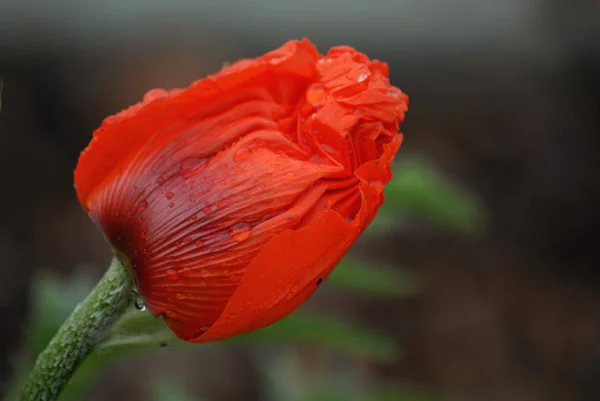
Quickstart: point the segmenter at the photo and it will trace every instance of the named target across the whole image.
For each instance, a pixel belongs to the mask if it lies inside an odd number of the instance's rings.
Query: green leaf
[[[61,282],[56,276],[46,273],[38,275],[34,280],[33,287],[32,314],[28,328],[26,342],[29,351],[35,356],[43,350],[55,334],[62,324],[72,312],[75,307],[91,290],[93,286],[90,280],[80,279],[71,281],[71,285]]]
[[[234,343],[238,344],[253,343],[274,343],[305,344],[329,348],[359,357],[385,362],[395,361],[399,356],[399,349],[395,342],[384,336],[366,329],[336,320],[330,317],[319,316],[302,313],[295,313],[270,326],[217,343],[221,344]],[[175,336],[161,319],[157,319],[145,312],[130,312],[125,315],[124,320],[119,322],[104,341],[98,347],[98,353],[108,353],[133,352],[152,346],[168,344],[172,346],[185,346],[189,344],[180,340]],[[129,330],[133,326],[138,327],[134,330]],[[132,325],[134,319],[136,324]]]
[[[441,401],[440,397],[427,391],[415,389],[407,388],[405,389],[401,389],[362,395],[356,398],[356,401]]]
[[[397,342],[381,334],[325,316],[311,315],[304,313],[294,313],[281,321],[257,331],[236,337],[229,341],[242,343],[251,342],[269,342],[306,344],[324,347],[356,356],[381,362],[395,362],[400,356],[400,351]]]
[[[417,278],[413,275],[407,272],[396,269],[386,269],[382,267],[369,265],[350,256],[346,256],[328,277],[326,282],[336,287],[352,290],[370,295],[385,296],[408,296],[413,295],[419,292],[420,288]]]
[[[197,397],[193,397],[185,391],[179,383],[172,379],[163,378],[158,380],[153,380],[151,385],[152,391],[152,397],[153,401],[200,401]]]
[[[466,190],[442,175],[429,163],[414,157],[404,157],[402,161],[394,165],[394,176],[385,189],[386,201],[371,225],[370,231],[382,231],[391,227],[394,222],[400,217],[419,219],[449,229],[470,234],[477,234],[484,228],[485,220],[485,212],[478,199]]]
[[[408,388],[384,391],[380,391],[348,397],[348,395],[342,394],[334,389],[322,392],[311,397],[306,401],[441,401],[442,399],[438,396],[426,391]]]

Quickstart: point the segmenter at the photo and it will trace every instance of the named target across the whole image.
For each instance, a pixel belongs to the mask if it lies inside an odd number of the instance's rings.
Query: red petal
[[[295,106],[309,81],[316,75],[315,64],[319,54],[309,41],[291,41],[279,49],[254,60],[245,60],[224,69],[218,73],[196,82],[189,89],[172,91],[154,90],[149,92],[142,103],[133,106],[115,116],[108,117],[94,134],[92,141],[82,153],[75,172],[75,185],[80,202],[86,207],[88,198],[95,187],[129,164],[131,157],[152,140],[167,143],[186,126],[194,126],[196,122],[212,118],[218,125],[219,113],[244,103],[255,101],[271,103],[273,107],[263,104],[262,114],[274,120],[284,117],[286,113],[295,111]],[[205,139],[204,143],[214,141],[208,152],[232,142],[235,138],[221,138],[215,129],[204,132],[202,127],[196,126],[195,140]]]
[[[310,296],[318,286],[319,280],[324,278],[330,273],[358,236],[359,232],[357,227],[346,221],[337,213],[329,210],[321,214],[308,225],[296,231],[288,230],[281,233],[265,245],[262,250],[250,264],[239,286],[220,317],[206,333],[196,338],[184,338],[189,341],[200,342],[220,340],[239,334],[249,332],[273,323],[292,312]]]

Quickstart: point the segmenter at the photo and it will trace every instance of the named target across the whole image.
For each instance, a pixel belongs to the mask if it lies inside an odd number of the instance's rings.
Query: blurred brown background
[[[67,280],[76,269],[91,268],[97,278],[109,260],[108,248],[78,205],[72,186],[72,173],[78,156],[103,118],[137,101],[152,87],[179,87],[216,70],[226,61],[257,56],[293,38],[308,37],[324,52],[332,45],[347,44],[389,63],[392,82],[411,96],[410,110],[402,129],[407,139],[402,152],[426,155],[444,172],[482,198],[490,220],[484,235],[469,239],[417,222],[375,243],[363,244],[363,251],[376,259],[406,266],[424,277],[424,291],[414,299],[392,302],[362,298],[337,305],[347,314],[398,337],[406,349],[405,359],[392,366],[365,365],[352,374],[370,383],[413,382],[458,399],[513,401],[600,401],[600,253],[598,249],[600,212],[600,4],[596,1],[546,0],[255,0],[48,2],[0,1],[0,77],[3,81],[0,121],[0,257],[0,380],[10,375],[9,357],[18,348],[28,313],[28,289],[34,271],[44,268],[59,271]],[[190,388],[199,387],[209,400],[264,400],[264,381],[255,370],[260,359],[250,350],[233,348],[226,351],[199,350],[191,355],[172,352],[138,358],[110,370],[104,384],[93,390],[89,400],[144,400],[139,381],[150,371],[166,369],[185,372]],[[319,356],[287,351],[274,357],[295,359],[306,376],[321,364]]]

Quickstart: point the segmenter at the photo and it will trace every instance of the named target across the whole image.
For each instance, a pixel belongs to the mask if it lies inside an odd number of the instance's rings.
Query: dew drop
[[[147,233],[145,232],[141,232],[140,236],[143,240],[144,239],[147,237]]]
[[[170,200],[174,198],[174,193],[170,191],[165,194],[165,195],[168,201],[169,200]]]
[[[315,105],[314,104],[319,102],[326,94],[325,85],[321,83],[316,83],[311,86],[308,90],[306,94],[307,101],[311,104]]]
[[[206,332],[210,329],[210,326],[204,326],[199,328],[198,335],[200,335]]]
[[[200,240],[196,240],[194,243],[194,244],[196,248],[200,248],[204,246],[204,242]]]
[[[189,276],[191,274],[192,270],[192,269],[188,267],[184,267],[182,270],[182,275],[185,276]]]
[[[359,75],[358,79],[357,77],[357,82],[360,83],[364,81],[368,78],[368,74],[364,73],[364,74]]]
[[[173,269],[168,269],[166,273],[166,278],[170,280],[175,280],[179,278],[179,276],[177,272]]]
[[[182,177],[188,179],[186,178],[190,178],[193,174],[193,169],[187,169],[183,167],[181,167],[179,171]]]
[[[245,160],[251,157],[252,153],[251,150],[246,147],[241,147],[235,152],[234,156],[234,160],[238,162]]]
[[[135,308],[140,311],[144,311],[146,310],[146,306],[144,302],[140,296],[138,295],[135,300],[134,303]]]
[[[210,276],[210,272],[206,269],[203,269],[200,273],[200,277],[208,277]]]
[[[143,211],[147,209],[148,205],[148,202],[144,200],[143,200],[138,203],[138,209],[139,211]]]
[[[173,318],[177,315],[176,314],[173,310],[167,310],[166,312],[166,316],[172,318]]]
[[[251,228],[249,224],[245,223],[238,223],[233,226],[230,231],[230,235],[234,240],[238,242],[242,242],[246,240],[250,237],[251,232]]]
[[[171,209],[173,209],[175,205],[174,204],[172,201],[171,203],[169,203],[168,207]]]
[[[183,293],[177,293],[176,295],[176,299],[180,300],[184,300],[186,298]]]

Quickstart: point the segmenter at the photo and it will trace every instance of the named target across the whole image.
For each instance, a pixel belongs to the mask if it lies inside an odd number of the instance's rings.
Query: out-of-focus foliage
[[[345,289],[376,296],[411,296],[417,293],[420,287],[418,279],[415,275],[397,268],[394,269],[375,266],[349,255],[343,259],[333,272],[327,277],[327,282],[333,286]]]
[[[338,361],[336,369],[320,364],[310,369],[305,369],[296,362],[298,355],[291,353],[275,359],[272,363],[261,365],[264,375],[269,378],[269,399],[280,401],[443,401],[440,397],[427,391],[405,384],[394,383],[391,387],[383,385],[376,388],[370,387],[364,388],[361,377],[363,373],[343,361]],[[312,383],[308,387],[306,383]]]
[[[396,360],[399,354],[398,346],[391,340],[371,331],[342,322],[332,317],[327,317],[301,312],[297,312],[268,327],[218,343],[218,344],[262,342],[273,343],[288,343],[312,345],[325,347],[355,356],[383,362],[388,362]],[[164,344],[180,346],[186,346],[191,345],[177,339],[160,318],[156,319],[146,312],[130,311],[114,329],[108,337],[98,346],[98,353],[103,354],[114,354],[142,350],[146,347]]]
[[[388,231],[401,222],[408,219],[422,221],[446,229],[469,234],[478,234],[485,226],[485,214],[482,206],[475,197],[468,193],[462,188],[441,175],[431,164],[419,158],[401,155],[400,160],[393,167],[394,174],[393,179],[389,182],[384,191],[386,199],[377,216],[369,227],[367,231],[373,233]]]
[[[73,280],[72,284],[66,284],[60,281],[57,277],[45,274],[42,274],[35,278],[33,291],[34,301],[32,304],[32,315],[31,322],[27,330],[27,334],[26,339],[29,352],[36,355],[42,351],[61,325],[71,313],[76,305],[87,296],[93,286],[93,282],[85,277],[79,277]]]
[[[174,380],[166,379],[161,379],[152,382],[151,386],[152,400],[150,401],[205,401],[204,399],[200,399],[196,397],[193,397],[186,392],[179,383]]]

